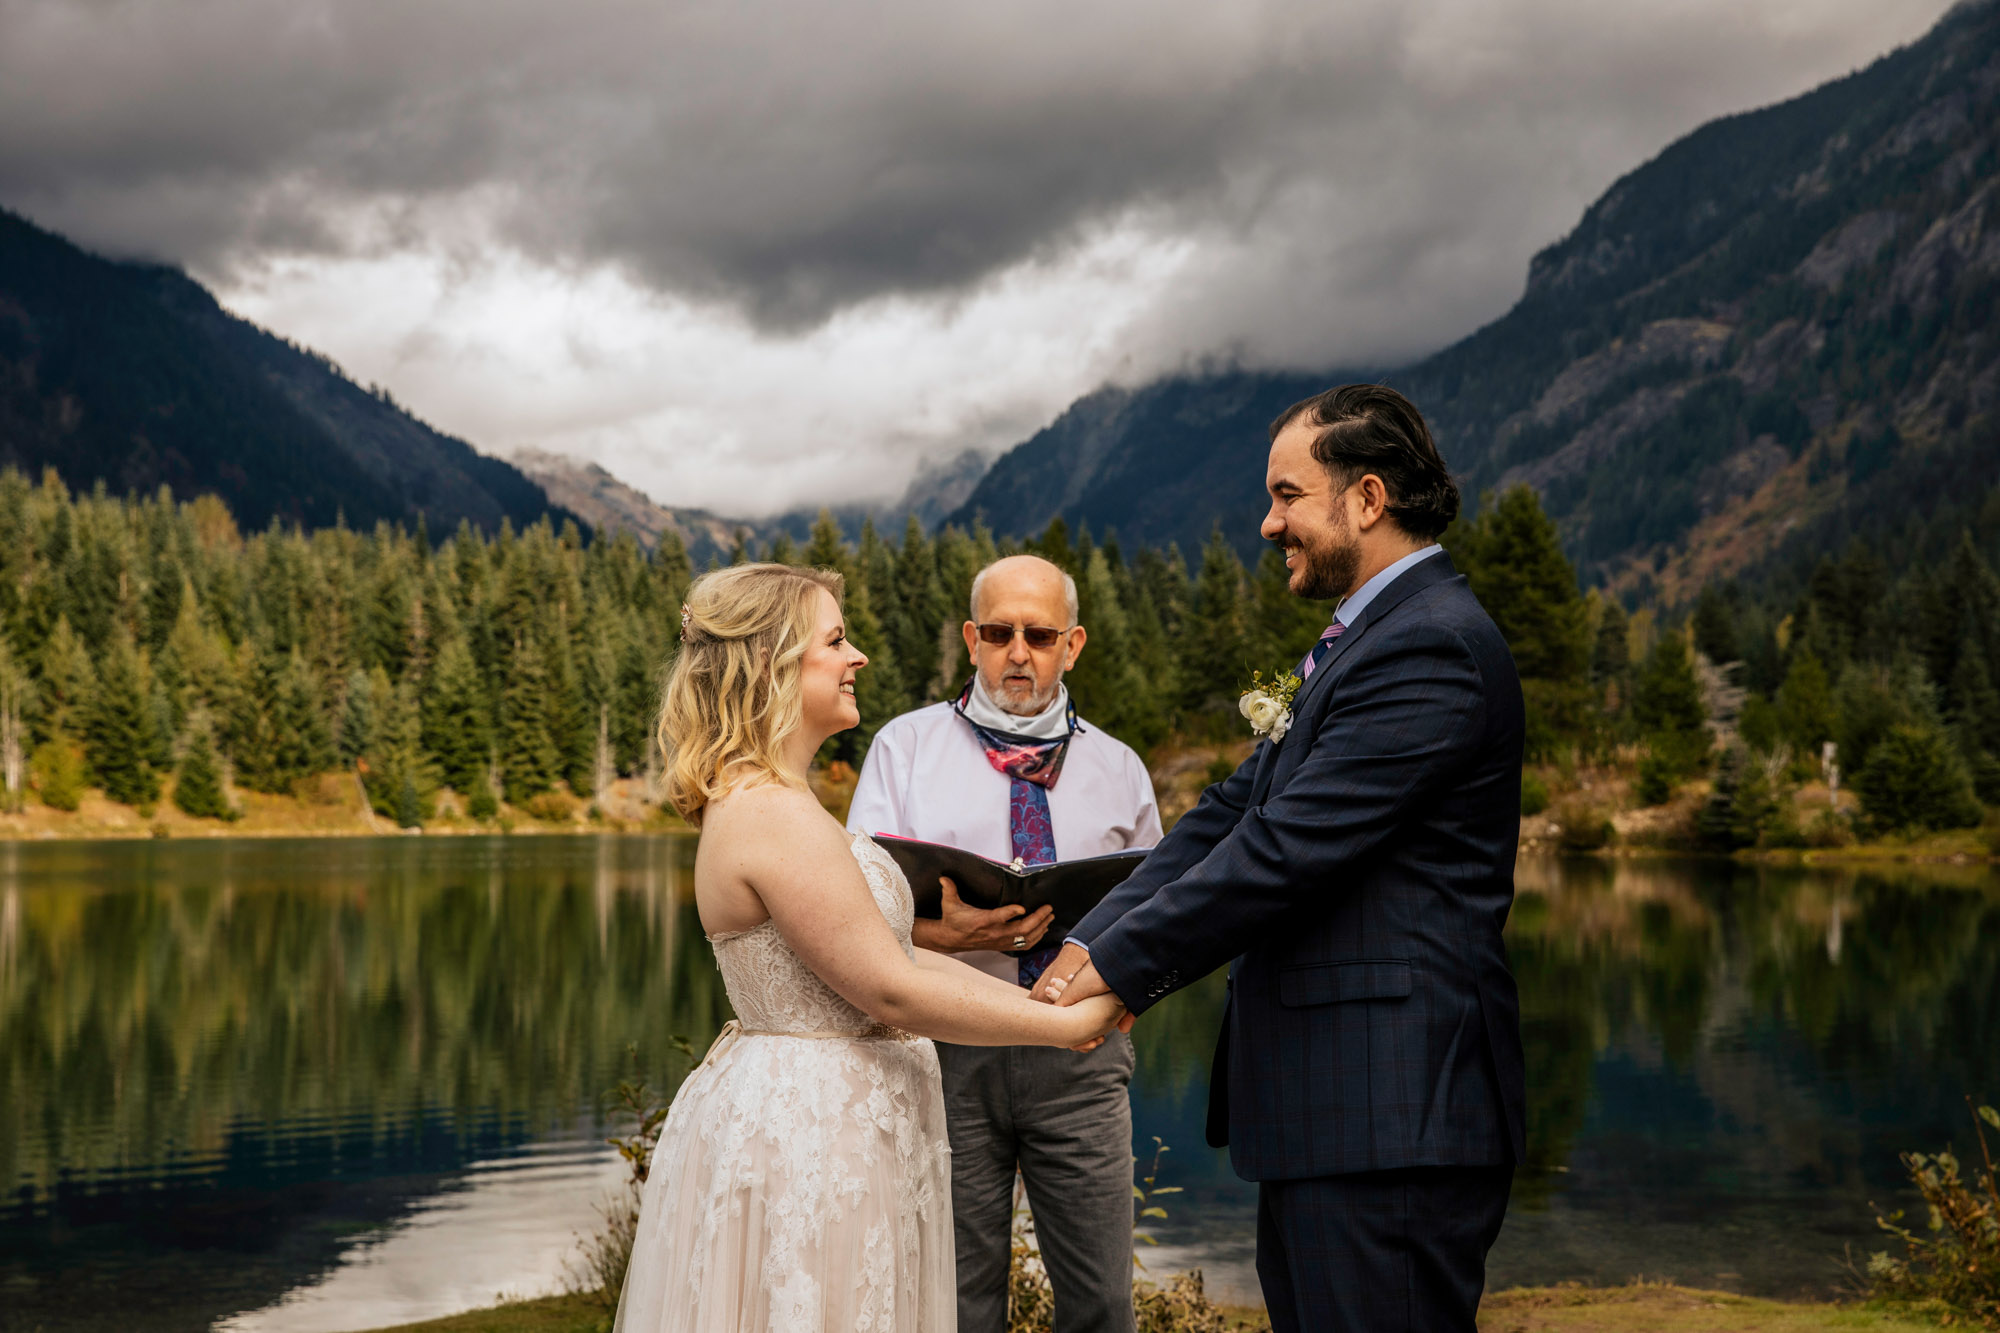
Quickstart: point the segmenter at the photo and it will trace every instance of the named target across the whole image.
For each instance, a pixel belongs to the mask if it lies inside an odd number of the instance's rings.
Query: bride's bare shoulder
[[[732,839],[748,835],[760,841],[820,840],[843,831],[810,792],[768,781],[747,781],[731,787],[709,804],[703,815],[703,831]]]

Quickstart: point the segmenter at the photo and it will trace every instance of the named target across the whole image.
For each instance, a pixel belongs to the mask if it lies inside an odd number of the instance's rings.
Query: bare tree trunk
[[[601,809],[616,776],[608,734],[608,705],[601,705],[593,777],[594,792]]]
[[[23,787],[23,759],[22,726],[19,701],[14,691],[8,690],[4,701],[0,701],[0,778],[4,778],[4,800],[6,809],[12,810],[19,804]]]

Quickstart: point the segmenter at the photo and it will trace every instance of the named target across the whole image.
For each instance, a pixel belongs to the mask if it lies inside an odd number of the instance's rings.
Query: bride
[[[701,832],[694,873],[698,911],[737,1016],[677,1094],[654,1151],[616,1333],[950,1333],[956,1322],[948,1143],[934,1038],[967,1045],[1091,1045],[1115,1024],[1122,1010],[1108,997],[1057,1009],[953,959],[911,948],[911,891],[896,864],[866,836],[850,837],[807,789],[808,765],[825,738],[859,723],[853,680],[868,659],[845,638],[837,573],[758,563],[712,572],[695,581],[682,615],[682,645],[666,680],[660,727],[668,799]]]

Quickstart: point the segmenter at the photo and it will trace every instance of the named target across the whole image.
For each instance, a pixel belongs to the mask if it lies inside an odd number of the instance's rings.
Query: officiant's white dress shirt
[[[1014,856],[1009,818],[1010,779],[991,766],[978,739],[949,703],[939,703],[893,718],[877,732],[864,762],[846,824],[850,832],[885,833],[954,846],[997,861],[1008,862]],[[1046,792],[1057,858],[1067,860],[1155,845],[1163,835],[1151,779],[1140,757],[1129,747],[1081,719],[1056,785]],[[977,951],[953,955],[1004,980],[1016,981],[1017,959],[1001,952]],[[1066,693],[1051,709],[1067,708]],[[1013,730],[1029,733],[1028,718]]]

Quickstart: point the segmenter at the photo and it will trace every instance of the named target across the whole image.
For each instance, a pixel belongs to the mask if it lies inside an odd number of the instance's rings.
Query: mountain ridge
[[[2000,173],[1993,127],[2000,119],[2000,3],[1956,7],[1926,35],[1848,75],[1776,104],[1706,122],[1621,177],[1584,211],[1574,229],[1532,256],[1521,299],[1502,316],[1427,358],[1388,373],[1223,371],[1169,376],[1135,389],[1098,390],[1000,459],[953,520],[982,516],[1003,534],[1029,535],[1055,517],[1144,543],[1195,543],[1219,522],[1241,551],[1253,552],[1267,420],[1286,403],[1346,378],[1381,379],[1407,391],[1426,412],[1473,505],[1482,492],[1524,481],[1538,490],[1587,582],[1674,601],[1710,576],[1774,568],[1857,533],[1883,540],[1919,508],[1929,530],[1984,523],[1977,500],[2000,481],[1990,440],[2000,397],[2000,357],[1989,329],[2000,284]],[[1081,489],[1052,484],[1065,468],[1085,479]]]
[[[382,392],[356,384],[328,359],[229,313],[205,288],[175,267],[105,259],[0,208],[0,461],[33,474],[52,467],[72,487],[146,492],[164,485],[183,498],[215,492],[249,526],[277,520],[313,527],[422,519],[440,532],[464,520],[490,532],[504,520],[522,526],[546,514],[559,523],[572,518],[517,469],[423,423]]]

